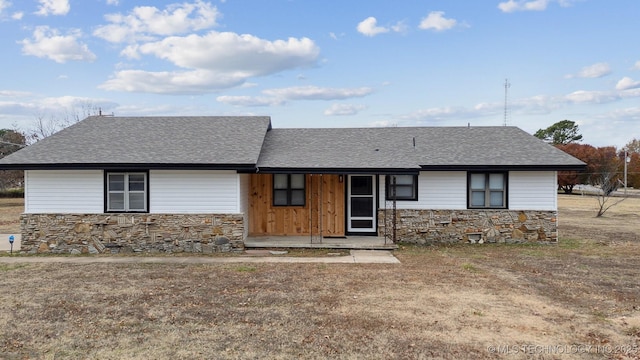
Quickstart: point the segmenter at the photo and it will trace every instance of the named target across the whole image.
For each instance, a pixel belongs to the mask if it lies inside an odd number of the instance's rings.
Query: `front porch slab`
[[[321,238],[314,237],[312,242],[311,236],[249,236],[244,241],[244,248],[304,248],[327,249],[341,249],[364,250],[392,250],[397,249],[397,245],[392,243],[388,238],[385,242],[385,237],[367,236],[349,236],[337,238]]]

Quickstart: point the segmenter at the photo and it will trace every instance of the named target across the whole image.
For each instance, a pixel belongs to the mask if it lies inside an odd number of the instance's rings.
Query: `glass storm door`
[[[349,181],[347,199],[347,230],[350,232],[376,232],[376,196],[375,175],[349,175]]]

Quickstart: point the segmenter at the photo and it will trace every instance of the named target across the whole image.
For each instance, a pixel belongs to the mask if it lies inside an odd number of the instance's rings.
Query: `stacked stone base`
[[[152,253],[205,253],[241,251],[245,248],[243,243],[245,222],[243,214],[22,214],[21,219],[22,236],[21,251],[31,253],[83,254]],[[557,211],[469,210],[419,210],[397,209],[396,214],[396,237],[399,241],[418,244],[447,243],[513,243],[536,242],[557,243]],[[378,210],[379,236],[390,234],[393,226],[391,210]]]
[[[243,251],[244,218],[242,214],[21,214],[22,237],[21,242],[21,251],[29,253],[108,254],[141,252],[148,253],[178,253],[182,252],[203,253]]]
[[[417,210],[397,209],[396,214],[396,237],[398,241],[419,244],[444,243],[520,243],[533,242],[556,243],[558,238],[557,227],[557,211],[520,211],[498,210]],[[392,234],[392,210],[379,210],[378,215],[379,235],[384,236],[386,227],[386,234]]]

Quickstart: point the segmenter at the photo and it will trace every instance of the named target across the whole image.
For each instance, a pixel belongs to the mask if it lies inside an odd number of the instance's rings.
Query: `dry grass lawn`
[[[401,265],[325,264],[221,264],[217,265],[131,264],[29,264],[0,266],[0,358],[11,359],[279,359],[301,358],[382,359],[443,359],[526,358],[563,359],[640,358],[640,224],[640,199],[629,199],[608,211],[604,218],[595,219],[595,199],[560,196],[560,241],[558,245],[473,245],[418,247],[404,246],[396,252]]]
[[[19,218],[20,214],[24,211],[24,200],[21,198],[0,198],[0,233],[12,233],[19,232],[20,226]]]

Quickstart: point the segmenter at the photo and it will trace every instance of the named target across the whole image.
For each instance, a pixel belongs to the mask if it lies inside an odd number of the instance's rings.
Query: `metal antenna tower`
[[[503,126],[507,126],[508,124],[508,89],[509,89],[511,85],[507,77],[505,80],[504,87],[505,91],[504,104],[504,115]]]

